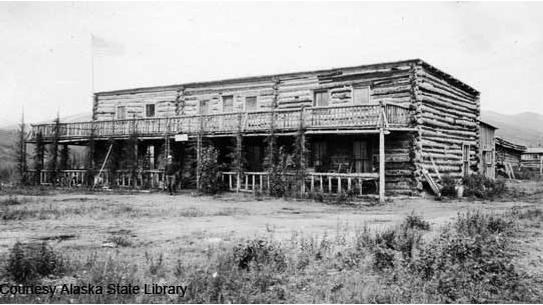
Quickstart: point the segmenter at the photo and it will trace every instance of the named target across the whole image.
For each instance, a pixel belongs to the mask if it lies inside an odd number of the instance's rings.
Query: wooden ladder
[[[434,180],[426,169],[423,169],[422,171],[423,175],[429,184],[432,190],[437,197],[441,197],[441,191],[439,186]]]

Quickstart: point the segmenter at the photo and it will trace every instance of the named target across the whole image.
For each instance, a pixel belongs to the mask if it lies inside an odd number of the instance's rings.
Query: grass
[[[43,204],[39,202],[33,202],[30,204],[18,204],[19,199],[8,199],[0,204],[0,219],[4,221],[18,221],[32,219],[36,220],[59,219],[66,217],[80,217],[85,218],[90,217],[99,218],[106,214],[112,216],[135,217],[141,216],[141,211],[136,212],[131,206],[122,204],[105,205],[98,202],[75,204]],[[3,203],[7,201],[11,204]]]
[[[16,240],[47,240],[46,248],[61,262],[63,267],[34,277],[36,283],[58,285],[68,283],[106,285],[110,283],[139,285],[158,283],[187,286],[187,294],[183,297],[176,295],[57,295],[52,299],[35,296],[15,296],[9,299],[0,298],[0,302],[35,303],[53,302],[172,303],[221,302],[258,303],[305,303],[438,302],[534,302],[541,299],[541,270],[538,259],[543,210],[519,202],[519,207],[503,213],[495,210],[515,205],[504,202],[493,204],[404,200],[379,207],[339,205],[269,199],[264,202],[241,200],[230,194],[231,200],[201,196],[169,196],[161,194],[134,196],[68,195],[54,197],[3,196],[0,209],[21,214],[20,219],[0,221],[0,229],[7,233],[0,243],[0,283],[19,284],[7,267]],[[38,256],[23,254],[23,261],[38,263]],[[477,208],[456,215],[457,211],[469,208]],[[456,217],[445,226],[444,220]]]
[[[84,257],[60,254],[60,250],[44,244],[32,252],[21,252],[19,243],[10,249],[10,256],[24,262],[42,266],[43,272],[31,272],[33,281],[61,284],[68,278],[77,283],[93,283],[100,286],[110,283],[141,285],[159,282],[187,285],[187,294],[183,297],[176,295],[58,295],[55,302],[116,302],[265,303],[375,303],[425,303],[538,302],[543,296],[535,287],[541,279],[525,274],[515,263],[515,257],[521,254],[512,249],[521,229],[543,221],[543,210],[533,208],[529,210],[515,209],[502,213],[485,213],[476,210],[458,214],[455,220],[441,228],[434,228],[420,216],[411,212],[398,226],[374,232],[367,227],[352,227],[340,222],[333,234],[309,235],[294,232],[289,238],[279,240],[264,236],[228,244],[209,246],[196,258],[188,259],[183,249],[172,253],[144,252],[144,262],[135,262],[117,252],[96,252]],[[26,277],[16,274],[26,274],[29,267],[10,261],[4,268],[2,278],[14,283],[27,282]],[[130,234],[112,234],[112,241],[130,248],[135,245],[125,239]],[[49,302],[36,296],[17,297],[13,301],[36,302]]]

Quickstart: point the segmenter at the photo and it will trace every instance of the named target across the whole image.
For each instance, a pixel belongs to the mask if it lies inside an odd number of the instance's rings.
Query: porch
[[[239,173],[232,168],[232,152],[239,138],[228,136],[204,137],[197,142],[194,138],[184,142],[176,142],[171,139],[145,139],[135,142],[123,139],[95,141],[94,170],[78,169],[54,171],[50,170],[41,170],[38,179],[36,173],[30,172],[36,183],[69,187],[88,186],[115,188],[163,189],[165,180],[164,174],[165,156],[172,155],[174,163],[178,165],[181,172],[182,188],[198,188],[198,161],[197,156],[198,146],[212,146],[218,149],[218,158],[216,163],[220,165],[221,179],[227,191],[242,192],[268,193],[270,189],[270,175],[264,166],[267,146],[266,137],[261,135],[256,135],[249,137],[243,137],[241,145],[245,159],[243,169]],[[306,194],[310,193],[363,195],[378,194],[383,198],[385,194],[385,179],[387,192],[402,187],[404,192],[408,190],[414,168],[409,155],[409,131],[403,132],[395,131],[387,133],[386,140],[384,130],[364,133],[342,134],[309,134],[304,136],[306,145],[303,178],[295,173],[296,169],[291,167],[280,169],[290,190],[298,194]],[[283,134],[277,138],[277,148],[283,147],[285,156],[293,156],[295,149],[294,145],[299,135]],[[127,157],[136,154],[132,161]]]
[[[38,173],[34,170],[28,170],[27,175],[39,179],[39,185],[55,185],[61,187],[77,188],[92,185],[100,188],[107,187],[163,190],[165,186],[165,174],[163,170],[141,170],[134,173],[127,170],[118,170],[115,175],[106,170],[96,175],[89,175],[89,171],[84,169],[75,170],[61,170],[57,172],[50,170],[43,170]],[[376,190],[378,180],[378,173],[324,173],[310,172],[305,175],[304,182],[299,190],[302,194],[307,193],[340,194],[345,191],[358,196],[367,195],[369,190]],[[270,176],[268,172],[245,172],[241,173],[233,172],[221,172],[221,180],[226,186],[228,191],[237,192],[267,193],[270,189]],[[295,174],[289,174],[293,179]]]

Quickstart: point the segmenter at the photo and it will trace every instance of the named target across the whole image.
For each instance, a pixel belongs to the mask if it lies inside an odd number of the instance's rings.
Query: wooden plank
[[[430,175],[428,171],[425,169],[422,170],[423,175],[430,186],[432,190],[437,197],[441,197],[441,194],[439,186],[436,183]]]
[[[434,161],[433,157],[430,154],[430,159],[434,170],[439,180],[441,180],[441,176],[439,172],[435,162]]]
[[[111,152],[113,144],[110,144],[108,151],[100,169],[100,170],[97,176],[95,176],[93,185],[93,189],[96,186],[97,182],[97,178],[99,178],[103,170]]]

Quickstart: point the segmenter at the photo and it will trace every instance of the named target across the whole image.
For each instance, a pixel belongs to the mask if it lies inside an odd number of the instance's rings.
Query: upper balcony
[[[411,120],[409,110],[405,107],[397,105],[350,105],[348,106],[320,107],[308,107],[301,109],[278,109],[274,111],[242,112],[226,113],[206,115],[192,115],[168,117],[146,118],[117,120],[63,123],[56,124],[39,124],[33,125],[28,139],[30,143],[36,140],[36,136],[40,133],[45,141],[51,141],[56,135],[60,141],[83,141],[90,138],[92,133],[96,139],[105,138],[125,138],[134,133],[143,138],[163,137],[167,135],[182,134],[194,135],[201,133],[205,135],[233,135],[240,131],[249,134],[267,134],[274,123],[276,132],[281,133],[292,132],[300,128],[300,123],[308,132],[331,133],[341,130],[375,130],[384,125],[391,129],[399,129],[411,127]]]

